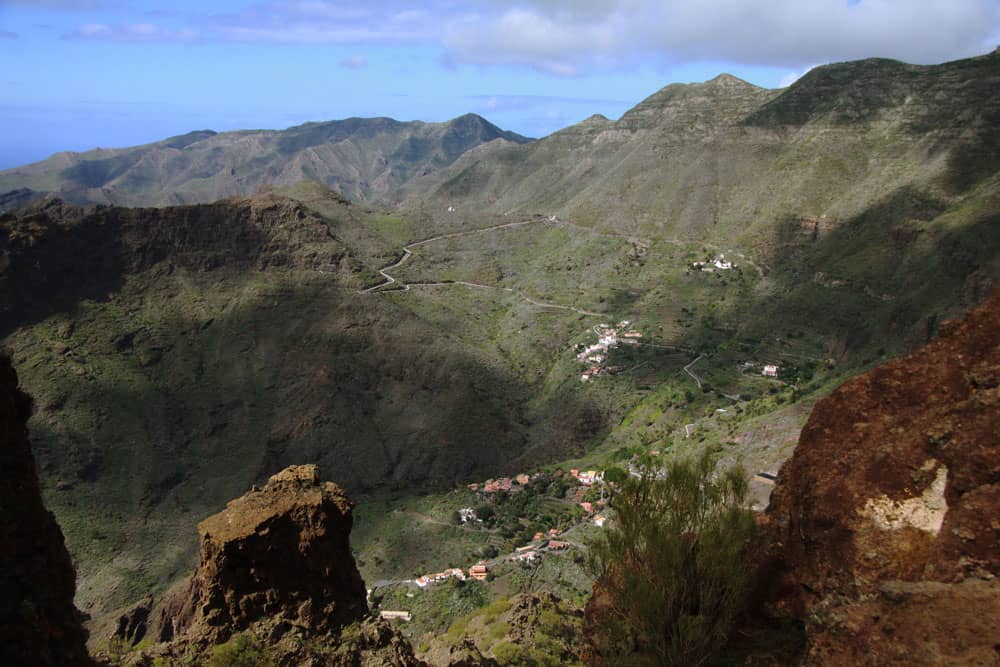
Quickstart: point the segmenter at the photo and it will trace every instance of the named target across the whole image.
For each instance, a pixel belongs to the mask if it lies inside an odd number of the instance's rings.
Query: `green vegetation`
[[[246,633],[236,635],[226,643],[213,647],[206,667],[271,667],[275,664],[269,655],[267,650],[260,641]]]
[[[174,209],[154,227],[137,225],[152,213],[114,210],[46,222],[41,214],[0,217],[6,253],[3,298],[24,308],[4,311],[3,340],[38,407],[30,425],[47,505],[56,512],[79,570],[78,603],[100,623],[113,622],[121,608],[187,574],[193,564],[196,522],[288,464],[314,462],[358,501],[354,546],[366,581],[408,578],[506,552],[540,530],[566,525],[579,511],[555,468],[607,469],[619,484],[628,466],[709,450],[726,466],[739,461],[749,473],[776,469],[788,457],[813,403],[846,378],[928,339],[942,322],[980,301],[1000,275],[1000,187],[995,146],[999,56],[928,68],[849,64],[824,67],[781,94],[727,79],[663,89],[616,122],[595,118],[527,146],[494,145],[448,163],[462,147],[479,143],[475,119],[465,118],[447,149],[390,122],[357,150],[409,180],[385,182],[384,192],[364,190],[377,179],[363,170],[338,183],[343,195],[315,183],[296,183],[243,204]],[[184,182],[177,196],[184,201],[222,196],[235,178],[255,189],[257,176],[304,147],[326,156],[332,136],[356,140],[366,123],[306,125],[284,136],[246,132],[238,138],[260,140],[259,148],[233,156],[237,174],[215,168]],[[132,171],[130,148],[61,175],[43,166],[29,168],[30,186],[45,190],[111,179],[120,202],[160,201],[163,174]],[[590,586],[575,549],[533,565],[503,564],[478,603],[550,587],[575,605]],[[611,349],[604,374],[582,383],[577,348],[595,343],[594,324],[630,319],[645,344]],[[547,487],[487,500],[464,490],[466,483],[540,469],[552,474]],[[363,294],[358,289],[381,282],[378,269],[401,258],[403,244],[457,231],[464,234],[419,245],[395,273],[403,281],[465,280],[477,285],[428,285]],[[235,134],[196,133],[144,149],[197,156],[233,141]],[[427,600],[427,615],[444,613],[443,625],[477,607],[430,590],[404,600]],[[724,253],[737,267],[712,273],[692,270],[691,263]],[[267,233],[241,226],[249,209],[275,212]],[[452,518],[460,506],[480,509],[483,525],[459,526]],[[409,197],[394,211],[368,209],[358,199]],[[753,501],[765,506],[771,487],[751,481]],[[304,220],[314,222],[300,238],[286,233]],[[777,379],[760,375],[764,363],[779,365]],[[211,246],[194,231],[220,233]],[[183,227],[193,215],[205,215],[204,224]]]
[[[470,642],[485,656],[491,657],[504,666],[538,667],[579,666],[579,647],[582,625],[582,611],[549,593],[535,595],[519,595],[499,598],[489,605],[453,622],[443,637],[429,637],[422,646],[421,655],[434,654],[437,648],[443,644],[456,648]]]
[[[752,580],[748,555],[754,548],[757,533],[756,520],[748,505],[748,486],[744,471],[733,467],[717,473],[716,460],[706,452],[696,458],[676,458],[662,471],[647,468],[640,479],[630,478],[613,498],[615,524],[591,544],[590,567],[600,581],[597,593],[600,634],[590,640],[607,665],[701,665],[721,647],[735,618],[744,608]]]

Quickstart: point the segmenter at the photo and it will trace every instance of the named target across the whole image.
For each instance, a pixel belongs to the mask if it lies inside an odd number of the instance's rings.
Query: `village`
[[[562,473],[563,477],[571,479],[576,487],[569,490],[567,501],[582,509],[582,520],[568,526],[536,532],[528,542],[508,553],[486,560],[480,560],[466,568],[454,567],[437,572],[425,574],[403,583],[411,583],[422,589],[450,579],[465,580],[487,580],[496,566],[506,562],[533,564],[549,552],[561,552],[579,545],[561,538],[572,529],[588,523],[602,529],[609,519],[602,513],[607,501],[602,497],[592,502],[584,500],[588,490],[597,485],[603,484],[603,475],[600,471],[571,469],[568,474]],[[532,480],[538,479],[540,475],[519,474],[515,476],[486,480],[481,483],[471,483],[466,487],[485,499],[500,493],[522,493]],[[474,507],[464,507],[455,511],[462,525],[483,524]],[[382,614],[387,618],[404,618],[394,611],[386,611]]]
[[[586,382],[594,377],[617,372],[621,368],[614,366],[608,366],[609,351],[621,344],[636,345],[640,344],[643,334],[631,327],[631,321],[623,320],[615,326],[604,323],[596,325],[593,329],[598,338],[598,343],[587,346],[581,344],[576,346],[577,360],[586,366],[585,370],[581,375],[581,381]]]

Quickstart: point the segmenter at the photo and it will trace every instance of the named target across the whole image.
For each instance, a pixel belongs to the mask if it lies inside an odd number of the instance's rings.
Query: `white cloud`
[[[512,66],[529,68],[560,76],[572,76],[596,70],[625,69],[641,64],[660,66],[708,62],[784,68],[790,74],[806,71],[810,64],[878,56],[918,63],[940,62],[991,51],[1000,32],[1000,2],[993,0],[771,0],[765,2],[746,0],[520,0],[515,3],[504,0],[426,0],[417,7],[405,0],[370,0],[366,3],[331,0],[243,0],[247,7],[233,13],[202,16],[195,24],[197,30],[144,29],[141,23],[88,31],[81,27],[74,36],[92,39],[140,39],[355,44],[420,44],[441,46],[444,65]],[[101,0],[37,0],[51,6],[97,6]],[[25,3],[29,0],[0,0],[0,4]]]
[[[863,0],[852,5],[842,0],[771,0],[763,3],[744,0],[527,0],[511,10],[494,1],[485,11],[450,22],[443,41],[451,60],[459,63],[524,65],[559,74],[569,74],[596,67],[621,67],[652,59],[665,63],[720,61],[749,65],[782,66],[798,70],[812,63],[880,56],[920,63],[940,62],[992,50],[992,38],[1000,24],[1000,6],[993,0]]]

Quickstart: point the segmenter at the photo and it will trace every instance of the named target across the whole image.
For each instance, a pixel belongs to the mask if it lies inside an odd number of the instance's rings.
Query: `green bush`
[[[253,638],[246,634],[241,634],[234,637],[224,644],[214,647],[208,662],[208,667],[273,667],[274,663],[268,655],[265,649],[258,644]]]
[[[744,609],[751,582],[748,551],[757,545],[758,529],[748,501],[748,481],[744,472],[736,466],[717,473],[715,459],[707,452],[697,458],[673,460],[663,472],[647,468],[641,478],[630,478],[611,502],[617,517],[611,529],[603,531],[592,544],[589,567],[599,579],[609,607],[602,617],[599,634],[588,639],[606,665],[692,665],[707,662],[723,643],[735,617]]]
[[[507,635],[510,629],[508,623],[498,623],[490,627],[489,632],[490,637],[494,639],[499,639]]]
[[[510,665],[520,665],[526,662],[526,653],[523,648],[510,642],[502,642],[495,645],[492,649],[493,654],[498,663],[505,666]]]

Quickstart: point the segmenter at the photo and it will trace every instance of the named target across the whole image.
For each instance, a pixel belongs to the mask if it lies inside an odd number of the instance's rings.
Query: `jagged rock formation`
[[[316,465],[292,466],[271,477],[265,486],[229,503],[224,511],[201,522],[198,526],[201,546],[200,563],[193,579],[191,594],[194,616],[187,632],[214,642],[265,617],[280,617],[295,626],[315,632],[326,632],[359,619],[367,613],[366,591],[349,546],[353,504],[333,482],[321,482]]]
[[[322,664],[418,665],[411,648],[390,626],[368,617],[366,590],[349,548],[353,503],[335,483],[322,481],[316,465],[291,466],[271,477],[265,486],[230,502],[225,510],[199,523],[200,562],[189,582],[176,588],[157,604],[148,599],[121,619],[116,636],[134,644],[148,634],[151,639],[174,642],[151,650],[151,655],[174,658],[204,655],[241,632],[254,637],[279,664],[301,664],[307,658]]]
[[[74,606],[75,573],[60,530],[53,515],[43,507],[36,471],[25,424],[31,412],[31,399],[19,388],[18,377],[8,357],[0,355],[0,466],[5,480],[0,487],[0,644],[0,665],[72,666],[92,664],[85,648],[86,635],[79,613]]]
[[[887,363],[844,384],[815,407],[792,458],[782,470],[767,513],[779,583],[774,594],[775,607],[806,622],[808,664],[997,664],[1000,628],[1000,490],[1000,291],[961,322],[944,325],[940,337],[910,356]]]

